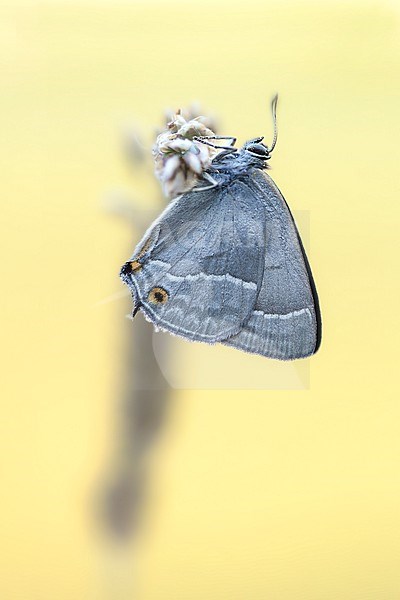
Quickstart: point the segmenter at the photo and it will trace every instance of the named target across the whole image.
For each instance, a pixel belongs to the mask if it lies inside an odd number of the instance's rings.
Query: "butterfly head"
[[[259,138],[255,138],[248,141],[242,146],[241,152],[246,156],[253,157],[262,161],[269,160],[271,156],[268,147],[262,142],[264,138],[260,136]]]
[[[250,167],[254,167],[263,169],[268,168],[267,162],[271,157],[270,151],[266,145],[262,143],[263,137],[259,137],[247,141],[236,154],[231,154],[230,158],[237,159],[235,160],[231,161],[231,166],[236,171],[239,169],[246,170]]]

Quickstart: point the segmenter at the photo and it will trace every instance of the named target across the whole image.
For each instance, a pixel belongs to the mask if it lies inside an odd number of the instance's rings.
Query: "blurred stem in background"
[[[147,487],[148,461],[149,452],[165,422],[167,411],[172,395],[170,386],[161,371],[153,349],[153,325],[145,320],[139,311],[133,324],[123,320],[125,344],[120,353],[125,357],[121,385],[117,406],[118,411],[113,454],[100,488],[100,498],[97,497],[97,508],[102,528],[112,540],[122,544],[128,544],[134,538],[139,526]],[[159,211],[140,209],[147,204],[123,199],[109,202],[107,208],[109,212],[122,218],[133,231],[133,243],[126,256],[130,255],[137,242]],[[132,168],[153,171],[154,167],[150,151],[144,151],[138,132],[133,129],[125,135],[124,144],[125,154]],[[171,339],[169,335],[163,334],[161,350],[165,358],[173,361]],[[189,120],[201,115],[198,105],[193,105],[182,114]],[[209,117],[204,120],[210,128],[216,131],[216,124],[213,118]],[[162,209],[167,203],[160,190],[159,204]],[[173,117],[173,111],[167,111],[165,115],[167,125]],[[132,312],[132,304],[129,297],[127,311]]]
[[[124,342],[120,352],[123,359],[121,379],[116,406],[117,414],[114,436],[113,454],[101,487],[98,510],[103,531],[116,542],[128,543],[136,532],[140,518],[147,469],[146,457],[159,430],[163,423],[170,395],[170,386],[163,376],[155,357],[152,342],[153,328],[139,312],[133,324],[122,317],[132,312],[132,302],[129,296],[125,309],[120,311],[121,321],[124,328]],[[140,209],[143,203],[123,199],[108,202],[107,210],[112,214],[121,217],[132,230],[132,246],[127,250],[126,257],[132,253],[132,249],[152,220],[156,215],[156,211]],[[134,135],[128,139],[129,144],[125,148],[129,160],[135,168],[147,168],[150,157],[144,155],[138,136]],[[165,336],[165,352],[168,352],[168,338]],[[160,193],[160,206],[166,203]]]

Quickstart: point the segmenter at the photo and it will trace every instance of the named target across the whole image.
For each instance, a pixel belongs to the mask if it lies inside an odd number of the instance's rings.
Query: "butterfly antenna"
[[[273,136],[273,140],[270,148],[268,149],[270,154],[274,149],[276,145],[278,129],[277,128],[277,123],[276,110],[278,99],[278,94],[276,94],[273,98],[271,102],[271,107],[273,123],[274,132]]]

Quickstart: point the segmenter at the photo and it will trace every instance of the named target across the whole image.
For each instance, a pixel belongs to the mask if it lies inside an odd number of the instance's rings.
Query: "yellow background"
[[[397,600],[400,596],[400,521],[398,341],[398,274],[400,45],[399,2],[331,2],[222,1],[182,2],[2,2],[0,28],[1,64],[2,335],[1,470],[0,597],[5,600],[77,600],[137,598],[144,600]],[[269,101],[275,91],[280,93],[279,118],[280,135],[271,173],[295,211],[308,211],[310,218],[310,258],[322,302],[324,333],[321,351],[309,361],[309,389],[270,390],[177,390],[170,413],[154,449],[148,484],[148,506],[138,541],[114,550],[96,528],[91,496],[109,459],[126,327],[127,301],[100,302],[124,289],[117,272],[138,239],[129,227],[103,210],[102,200],[116,189],[139,194],[156,207],[157,184],[138,172],[130,172],[120,155],[120,125],[133,117],[150,145],[153,128],[160,125],[163,108],[184,106],[196,99],[220,117],[222,131],[244,139],[271,132]]]

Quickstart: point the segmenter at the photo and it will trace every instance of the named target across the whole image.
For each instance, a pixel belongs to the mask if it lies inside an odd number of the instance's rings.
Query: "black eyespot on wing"
[[[123,277],[128,275],[135,271],[136,271],[142,268],[142,264],[139,261],[135,260],[136,261],[129,261],[125,263],[121,269],[120,275]]]
[[[169,296],[168,292],[164,289],[160,287],[155,287],[150,290],[150,291],[148,295],[148,301],[152,303],[153,304],[162,304],[166,303],[169,297]]]
[[[132,263],[129,261],[122,266],[120,273],[121,276],[125,275],[129,275],[132,271]]]

